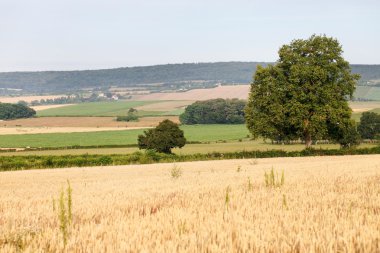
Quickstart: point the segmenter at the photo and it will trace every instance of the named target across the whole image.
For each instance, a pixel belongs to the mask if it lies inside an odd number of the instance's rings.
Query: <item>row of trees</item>
[[[36,114],[35,110],[32,109],[25,105],[21,104],[1,103],[0,104],[0,119],[2,120],[6,120],[22,118],[28,118],[32,117]]]
[[[246,103],[244,100],[234,99],[223,99],[215,99],[203,101],[198,101],[190,105],[186,108],[184,113],[180,115],[180,122],[183,124],[241,124],[245,122],[244,114],[244,110]]]
[[[115,95],[109,92],[107,92],[102,95],[97,93],[93,93],[89,96],[84,96],[80,94],[78,94],[49,99],[34,100],[30,102],[31,107],[32,106],[44,105],[61,104],[72,104],[88,102],[95,102],[108,101],[113,100],[113,96]],[[125,99],[126,97],[120,95],[116,95],[118,99]],[[24,101],[20,101],[17,103],[28,105],[28,103]]]
[[[165,120],[161,122],[156,128],[145,131],[143,135],[138,135],[138,145],[140,149],[150,149],[165,153],[171,153],[171,148],[177,147],[181,148],[186,144],[186,140],[184,136],[184,132],[179,128],[178,124],[175,123],[169,120]],[[358,126],[358,130],[362,138],[369,139],[373,139],[379,137],[380,133],[380,115],[373,112],[366,112],[362,115],[360,124]],[[359,140],[356,130],[351,133],[347,132],[346,135],[351,137],[346,138],[355,138],[355,140]]]

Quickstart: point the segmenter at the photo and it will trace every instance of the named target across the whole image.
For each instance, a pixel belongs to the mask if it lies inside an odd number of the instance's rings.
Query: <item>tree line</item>
[[[223,99],[215,99],[203,101],[198,101],[186,107],[185,112],[180,115],[180,122],[183,124],[242,124],[245,122],[244,114],[244,110],[246,103],[244,100],[234,99]]]
[[[0,119],[2,120],[6,120],[22,118],[28,118],[33,117],[36,113],[36,111],[25,105],[21,104],[1,103],[0,101]]]
[[[155,83],[166,83],[168,87],[179,82],[201,80],[208,82],[232,83],[250,83],[252,78],[252,72],[256,69],[257,65],[265,66],[273,63],[257,62],[218,62],[216,63],[201,63],[171,64],[141,67],[121,68],[97,70],[73,71],[52,71],[30,72],[16,72],[0,73],[0,88],[4,89],[3,92],[13,92],[7,89],[21,89],[20,93],[32,93],[36,94],[43,93],[71,92],[74,90],[101,88],[109,88],[110,86],[125,87],[136,87],[136,85],[145,85]],[[353,73],[359,73],[362,77],[359,83],[364,84],[371,80],[380,80],[380,65],[352,65]]]

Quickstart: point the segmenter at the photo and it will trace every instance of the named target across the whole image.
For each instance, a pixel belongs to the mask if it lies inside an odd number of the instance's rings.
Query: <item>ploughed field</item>
[[[284,158],[217,161],[108,167],[0,172],[0,252],[62,252],[298,252],[377,252],[380,247],[380,155],[363,156]],[[71,219],[62,224],[63,217],[67,217],[68,208],[60,208],[67,205],[67,179],[72,189]],[[274,187],[270,181],[272,167],[274,172]],[[61,189],[64,189],[63,203],[59,201]]]

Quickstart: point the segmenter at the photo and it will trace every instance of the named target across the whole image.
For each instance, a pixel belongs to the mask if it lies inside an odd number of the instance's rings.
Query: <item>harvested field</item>
[[[45,117],[35,118],[21,119],[6,121],[1,121],[0,126],[7,127],[60,127],[97,127],[101,128],[108,127],[154,127],[160,122],[165,119],[169,119],[175,122],[179,122],[178,116],[163,116],[161,117],[148,117],[140,118],[138,122],[120,122],[116,121],[114,117]]]
[[[62,117],[83,116],[81,117],[96,116],[106,116],[113,117],[122,115],[126,115],[129,109],[139,106],[152,103],[156,103],[156,101],[123,101],[114,101],[92,102],[87,102],[59,108],[53,108],[45,110],[39,111],[36,116],[47,117],[55,117],[57,116]]]
[[[36,111],[40,111],[48,109],[57,108],[61,107],[70,106],[74,104],[56,104],[54,105],[47,105],[31,106],[33,107],[30,107]]]
[[[5,103],[16,103],[22,100],[23,101],[28,102],[28,103],[35,100],[48,99],[52,99],[67,96],[65,95],[48,95],[44,96],[29,96],[11,97],[0,97],[0,102]]]
[[[370,111],[374,109],[380,108],[380,101],[361,102],[356,102],[357,101],[353,102],[349,102],[350,107],[352,108],[353,112],[361,112]]]
[[[5,172],[0,173],[0,222],[2,229],[0,233],[0,252],[36,251],[61,252],[268,252],[378,252],[380,245],[380,155],[364,156],[285,158],[217,161],[127,166]],[[63,218],[58,198],[62,189],[66,189],[66,180],[70,181],[72,192],[72,219]],[[284,171],[284,183],[277,186],[266,186],[263,175],[273,169],[280,174]],[[67,245],[64,249],[62,224],[66,224]],[[62,205],[66,205],[67,199],[63,198]]]
[[[166,93],[154,93],[146,95],[134,96],[135,100],[147,101],[152,100],[205,100],[219,98],[232,98],[247,99],[250,89],[250,85],[228,85],[224,86],[220,86],[215,88],[207,89],[195,89],[188,91],[184,92]]]
[[[3,135],[12,135],[16,134],[20,135],[29,134],[37,134],[58,133],[68,133],[85,132],[89,132],[112,131],[130,130],[141,129],[145,129],[146,127],[125,127],[119,126],[121,127],[0,127],[0,134]]]
[[[143,95],[137,95],[133,96],[135,100],[142,100],[144,101],[155,100],[205,100],[219,98],[232,98],[247,99],[250,89],[250,85],[225,85],[214,88],[206,89],[195,89],[184,92],[158,93],[154,93]],[[358,86],[356,92],[354,96],[357,97],[370,99],[375,100],[379,100],[380,88],[376,87]],[[380,108],[380,105],[379,101],[371,101],[369,102],[353,102],[353,108],[355,112],[361,112],[364,110],[372,110],[370,109]],[[358,108],[356,108],[356,104],[358,104]],[[362,94],[364,91],[365,95]]]

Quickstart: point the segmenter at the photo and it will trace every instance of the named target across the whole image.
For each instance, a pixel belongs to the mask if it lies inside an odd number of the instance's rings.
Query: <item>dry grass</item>
[[[149,104],[137,107],[136,108],[137,110],[148,111],[163,111],[161,112],[171,111],[184,108],[189,105],[195,102],[196,101],[182,101],[178,100],[180,101],[166,101],[157,103]]]
[[[250,85],[227,85],[225,86],[220,86],[215,88],[205,89],[195,89],[184,92],[162,93],[154,93],[145,95],[141,95],[133,96],[135,100],[191,100],[205,100],[219,98],[232,98],[247,99],[250,89]]]
[[[45,117],[37,118],[21,119],[6,121],[1,121],[0,126],[9,127],[14,127],[18,126],[25,127],[125,127],[153,127],[157,125],[161,121],[165,119],[169,119],[175,122],[179,122],[178,116],[164,116],[160,117],[148,117],[140,118],[138,122],[120,122],[116,121],[114,117]]]
[[[352,108],[353,112],[363,112],[372,110],[378,108],[380,108],[380,101],[361,102],[354,101],[356,102],[349,102],[350,107]]]
[[[57,108],[69,106],[73,105],[75,104],[56,104],[52,105],[46,105],[32,106],[31,108],[35,110],[36,111],[40,111],[53,108]]]
[[[0,173],[0,252],[14,252],[22,250],[26,252],[256,252],[378,252],[380,248],[380,155],[362,156],[300,158],[286,158],[242,160],[178,163],[182,175],[174,180],[170,174],[173,164],[166,164],[92,168],[6,172]],[[62,188],[67,186],[66,180],[70,181],[72,192],[72,223],[68,225],[68,235],[65,249],[54,199],[58,198]],[[280,187],[265,187],[264,174],[272,168],[276,171],[284,171],[285,183]]]
[[[58,133],[67,133],[84,132],[88,132],[111,131],[131,130],[140,129],[144,129],[147,127],[0,127],[0,131],[1,135],[12,135],[17,134],[21,135],[26,134],[37,134]]]

